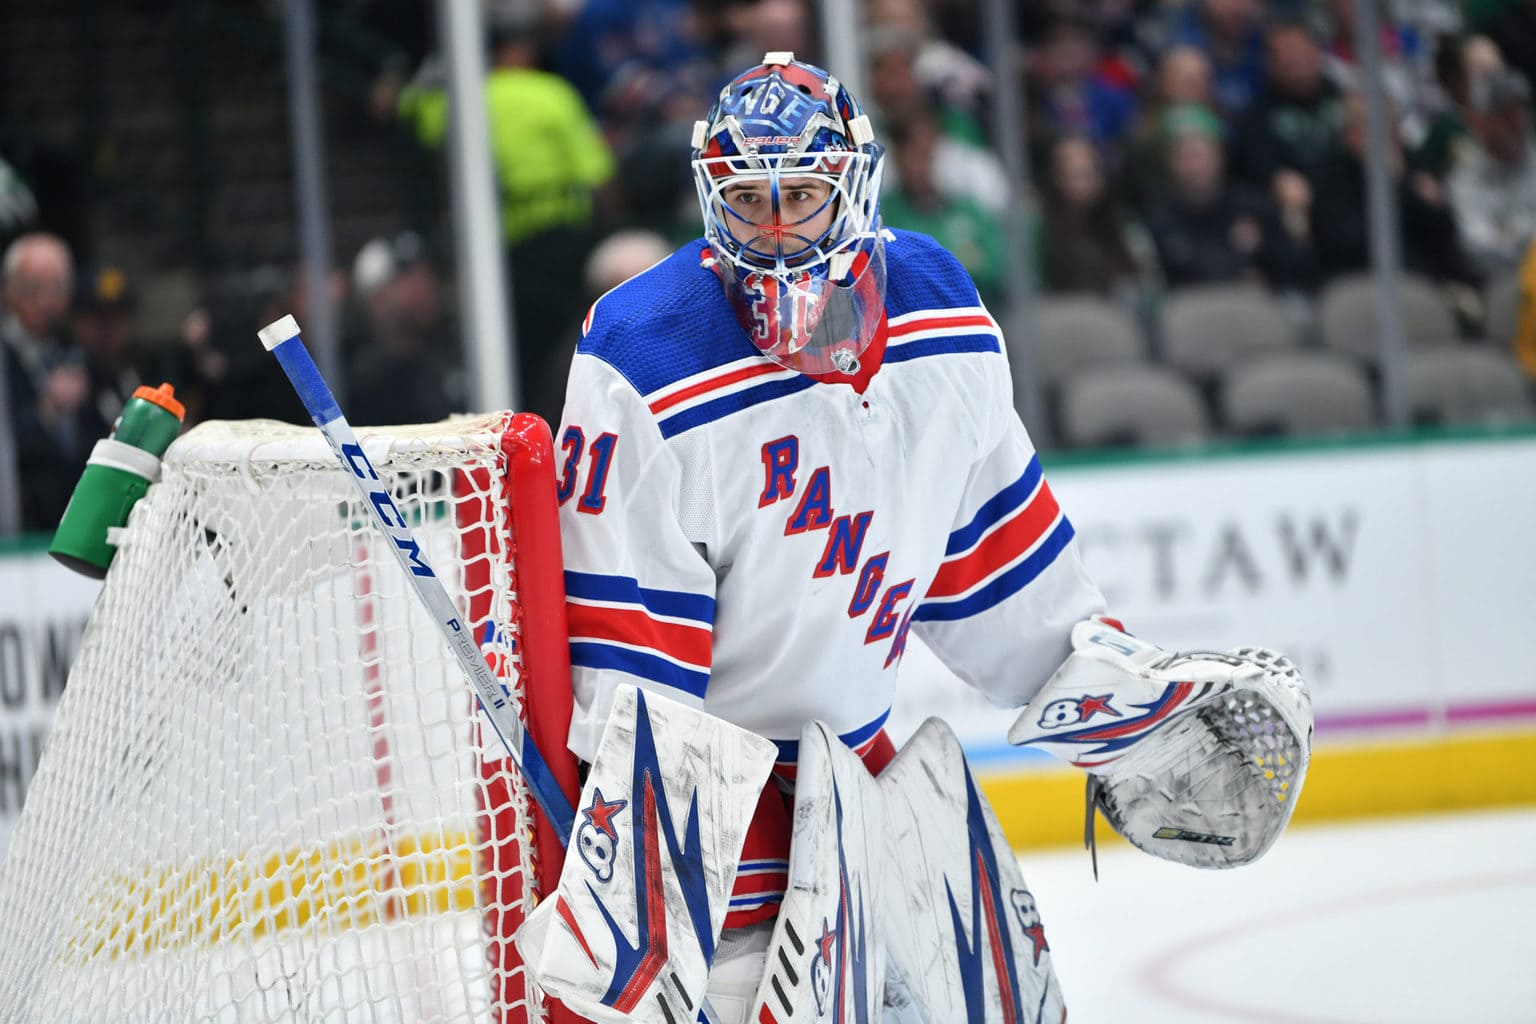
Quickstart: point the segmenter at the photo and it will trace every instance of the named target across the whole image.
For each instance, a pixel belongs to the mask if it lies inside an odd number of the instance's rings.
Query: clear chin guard
[[[807,272],[738,271],[726,266],[720,276],[736,317],[753,344],[765,355],[792,370],[810,375],[859,373],[861,357],[875,338],[883,316],[886,271],[884,248],[878,244],[870,250],[832,258],[824,273]]]

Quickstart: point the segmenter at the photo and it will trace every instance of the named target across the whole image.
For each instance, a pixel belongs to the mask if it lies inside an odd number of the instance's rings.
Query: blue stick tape
[[[335,398],[303,343],[300,334],[294,336],[276,346],[272,350],[316,425],[321,426],[341,418],[341,412]]]

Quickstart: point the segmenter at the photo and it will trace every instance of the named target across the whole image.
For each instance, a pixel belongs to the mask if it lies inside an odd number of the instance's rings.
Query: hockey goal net
[[[0,1021],[543,1021],[545,1010],[517,959],[510,937],[560,864],[560,839],[549,832],[437,631],[317,430],[261,421],[200,424],[168,452],[162,479],[134,509],[75,661],[43,759],[0,875]],[[359,429],[359,436],[496,673],[517,696],[535,739],[570,789],[575,769],[563,752],[570,711],[564,602],[548,427],[533,416],[496,415],[411,427]]]

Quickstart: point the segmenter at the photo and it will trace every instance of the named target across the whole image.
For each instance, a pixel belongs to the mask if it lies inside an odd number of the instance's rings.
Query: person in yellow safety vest
[[[542,379],[545,357],[583,313],[582,265],[598,234],[594,231],[595,197],[616,171],[613,154],[578,92],[562,77],[539,69],[538,23],[528,18],[494,19],[490,27],[492,65],[485,88],[490,144],[500,193],[502,230],[509,255],[514,318],[525,407],[546,405],[529,392]],[[429,147],[441,146],[447,132],[448,96],[440,83],[408,85],[399,98],[399,116],[413,127],[418,141]]]

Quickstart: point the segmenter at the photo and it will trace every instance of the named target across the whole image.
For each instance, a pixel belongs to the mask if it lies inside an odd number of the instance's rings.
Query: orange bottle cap
[[[132,397],[144,399],[157,405],[172,413],[180,421],[185,419],[185,408],[183,403],[174,397],[174,387],[169,383],[163,383],[157,388],[153,388],[147,385],[142,385],[135,390]]]

